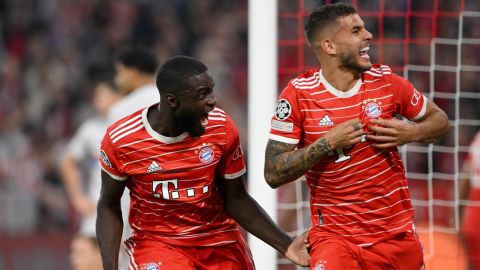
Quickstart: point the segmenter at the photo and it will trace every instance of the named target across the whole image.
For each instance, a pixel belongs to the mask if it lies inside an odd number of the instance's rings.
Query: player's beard
[[[191,136],[195,137],[199,137],[205,132],[205,128],[202,124],[200,118],[201,120],[201,116],[194,112],[186,110],[183,110],[178,112],[175,118],[175,122],[179,124],[182,129],[188,132]]]
[[[342,67],[347,68],[345,69],[351,70],[359,74],[364,72],[370,70],[372,64],[368,65],[361,65],[358,60],[358,52],[353,52],[355,53],[344,53],[340,54],[340,59]]]

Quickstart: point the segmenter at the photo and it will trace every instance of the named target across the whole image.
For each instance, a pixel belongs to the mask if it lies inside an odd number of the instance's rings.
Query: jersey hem
[[[412,118],[413,121],[417,121],[421,119],[424,115],[426,111],[426,108],[428,99],[423,95],[422,94],[424,102],[425,103],[423,103],[421,111],[417,114],[418,115]]]
[[[115,175],[111,173],[104,168],[103,169],[103,165],[101,165],[101,167],[102,171],[103,171],[113,178],[114,179],[119,181],[123,181],[127,179],[129,177],[124,177]],[[100,161],[99,163],[101,164]]]
[[[291,144],[295,144],[295,145],[299,143],[299,139],[295,139],[281,136],[273,134],[270,133],[269,138],[270,139],[277,141],[279,141],[285,143]]]
[[[244,167],[243,169],[238,172],[231,174],[225,174],[224,177],[226,179],[233,179],[237,178],[241,176],[246,173],[246,168]]]

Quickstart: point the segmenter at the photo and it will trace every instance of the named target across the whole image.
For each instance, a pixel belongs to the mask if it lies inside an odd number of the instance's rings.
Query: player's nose
[[[217,101],[216,97],[212,94],[210,94],[207,100],[207,105],[213,107],[216,105]]]

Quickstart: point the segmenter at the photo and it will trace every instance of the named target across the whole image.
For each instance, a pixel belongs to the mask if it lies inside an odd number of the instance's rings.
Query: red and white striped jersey
[[[338,149],[317,164],[305,174],[310,191],[310,200],[312,225],[325,232],[348,238],[352,242],[360,246],[368,246],[385,237],[411,229],[413,225],[413,210],[410,200],[404,167],[397,149],[381,150],[372,147],[365,136],[361,142],[348,149]],[[353,88],[345,92],[336,89],[326,81],[320,70],[310,70],[290,81],[279,97],[275,114],[272,118],[270,139],[286,143],[297,144],[299,148],[309,145],[325,134],[336,125],[351,119],[360,118],[363,124],[367,124],[371,118],[381,118],[388,119],[394,117],[397,113],[411,120],[420,118],[425,114],[427,99],[414,88],[410,82],[392,73],[388,66],[375,65],[368,71],[364,72]]]
[[[210,246],[227,244],[236,241],[238,233],[238,225],[226,212],[221,194],[217,187],[218,176],[228,179],[234,179],[243,175],[246,170],[237,129],[230,117],[222,110],[217,108],[210,112],[205,133],[196,139],[187,133],[174,137],[165,137],[153,130],[147,119],[147,108],[122,119],[109,127],[102,141],[100,161],[102,169],[115,179],[127,182],[131,198],[129,222],[134,232],[134,237],[150,238],[171,244],[187,246]]]

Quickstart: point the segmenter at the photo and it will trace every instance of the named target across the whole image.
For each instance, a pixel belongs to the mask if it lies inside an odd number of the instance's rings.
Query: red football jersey
[[[364,135],[361,142],[348,149],[340,149],[331,152],[329,156],[321,161],[305,174],[311,195],[310,201],[312,226],[318,226],[322,231],[348,238],[354,243],[361,246],[368,246],[383,238],[395,233],[413,229],[413,210],[410,200],[404,168],[397,149],[381,150],[372,147]],[[409,119],[417,119],[423,116],[426,109],[427,99],[414,88],[410,82],[392,73],[389,67],[375,64],[369,71],[364,72],[353,88],[345,92],[336,89],[326,81],[320,70],[310,70],[290,81],[279,97],[275,114],[272,118],[270,139],[286,143],[297,144],[299,148],[309,145],[325,134],[336,125],[348,120],[358,118],[366,125],[372,118],[392,118],[398,113]]]
[[[235,221],[227,214],[222,197],[217,187],[216,176],[220,176],[228,180],[237,178],[245,173],[246,169],[237,128],[228,115],[218,107],[209,113],[208,122],[205,133],[196,139],[187,133],[174,137],[165,137],[153,130],[146,118],[148,108],[122,119],[109,127],[102,141],[100,163],[104,171],[119,181],[127,181],[131,200],[129,222],[134,232],[134,237],[144,237],[182,246],[212,246],[235,242],[239,230]]]

